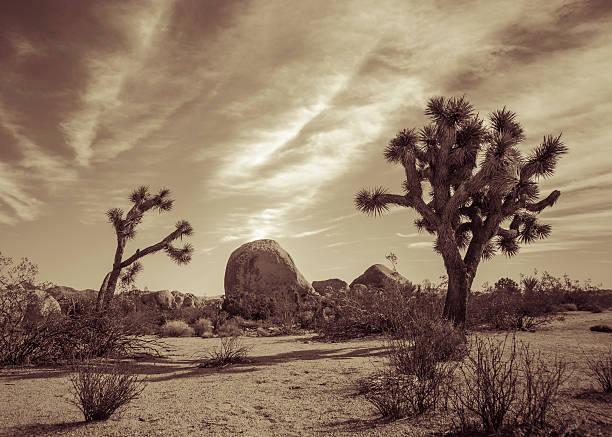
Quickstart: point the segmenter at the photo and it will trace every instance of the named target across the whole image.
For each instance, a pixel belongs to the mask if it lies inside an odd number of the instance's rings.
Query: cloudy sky
[[[292,256],[309,281],[337,277],[350,281],[373,263],[385,263],[385,254],[392,250],[399,258],[398,270],[415,283],[444,274],[441,258],[432,251],[430,235],[416,233],[413,213],[404,209],[376,219],[356,213],[351,199],[361,186],[385,185],[400,193],[403,172],[385,163],[382,149],[399,129],[423,126],[425,101],[433,95],[466,96],[483,116],[504,106],[518,113],[527,135],[524,150],[539,143],[544,135],[561,133],[571,152],[562,159],[555,176],[542,182],[543,193],[558,188],[563,194],[556,206],[541,215],[554,226],[551,238],[527,247],[511,261],[502,256],[481,265],[474,285],[539,269],[612,286],[612,84],[612,6],[609,1],[362,1],[212,1],[184,0],[118,1],[20,1],[0,3],[0,250],[5,256],[29,257],[40,266],[40,278],[76,288],[97,288],[111,265],[115,241],[104,212],[111,207],[129,208],[128,194],[136,185],[170,188],[176,201],[172,212],[147,216],[127,252],[147,246],[171,231],[176,220],[186,218],[194,225],[195,256],[189,266],[177,266],[161,253],[147,257],[137,285],[154,289],[177,289],[211,295],[222,294],[226,259],[236,247],[255,238],[275,238]]]

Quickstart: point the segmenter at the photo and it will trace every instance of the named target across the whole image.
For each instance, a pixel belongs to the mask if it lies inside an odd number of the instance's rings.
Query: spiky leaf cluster
[[[491,112],[486,123],[475,113],[471,104],[463,97],[453,98],[435,97],[429,100],[425,113],[431,122],[419,130],[403,129],[385,146],[384,157],[389,163],[401,165],[404,169],[403,194],[390,194],[385,188],[361,189],[354,198],[357,210],[376,216],[386,212],[391,204],[414,208],[422,216],[414,222],[418,228],[437,235],[451,235],[455,241],[436,241],[434,249],[443,252],[451,246],[465,252],[463,261],[475,265],[482,259],[490,259],[498,251],[510,256],[517,254],[521,245],[550,236],[551,226],[537,222],[537,213],[554,204],[561,193],[554,191],[547,198],[541,199],[537,179],[552,175],[560,157],[568,151],[560,136],[547,136],[528,156],[523,156],[518,147],[526,139],[515,113],[505,108]],[[512,221],[508,229],[502,228],[506,221]]]

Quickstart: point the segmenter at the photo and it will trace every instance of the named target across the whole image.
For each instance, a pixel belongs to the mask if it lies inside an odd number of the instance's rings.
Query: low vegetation
[[[565,361],[558,359],[548,362],[542,359],[541,355],[530,350],[527,345],[517,343],[514,337],[497,340],[475,336],[472,341],[470,353],[459,368],[457,385],[453,386],[450,404],[458,427],[466,436],[480,432],[497,433],[503,430],[526,430],[528,435],[533,435],[542,430],[555,427],[546,420],[559,396],[560,387],[569,376],[569,367]]]
[[[212,350],[208,352],[207,357],[200,365],[200,367],[223,367],[245,361],[249,351],[249,348],[245,346],[240,338],[236,336],[229,336],[225,337],[221,337],[219,346],[212,348]]]
[[[165,337],[189,337],[194,336],[195,332],[194,328],[190,327],[187,323],[181,320],[173,320],[165,323],[160,329],[160,334]]]
[[[105,420],[109,418],[115,413],[120,411],[141,394],[145,387],[146,383],[126,365],[102,361],[98,362],[85,362],[76,367],[75,372],[70,378],[73,398],[68,401],[79,408],[83,415],[86,422]]]
[[[600,354],[591,356],[588,360],[587,363],[590,373],[592,377],[602,391],[608,393],[612,393],[612,346],[607,351]]]

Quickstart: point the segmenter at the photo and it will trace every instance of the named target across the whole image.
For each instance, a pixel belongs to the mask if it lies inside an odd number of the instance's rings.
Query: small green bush
[[[109,419],[114,413],[126,408],[127,404],[139,396],[145,388],[145,382],[126,366],[108,363],[90,363],[86,362],[76,367],[76,373],[70,377],[73,398],[67,401],[79,408],[83,414],[86,422]]]
[[[201,319],[196,320],[193,326],[194,332],[195,330],[195,335],[202,337],[208,338],[213,336],[213,324],[210,319],[203,318],[199,318]]]
[[[191,327],[185,322],[181,320],[173,320],[165,323],[160,329],[160,334],[165,337],[189,337],[193,336],[195,332],[193,328]]]

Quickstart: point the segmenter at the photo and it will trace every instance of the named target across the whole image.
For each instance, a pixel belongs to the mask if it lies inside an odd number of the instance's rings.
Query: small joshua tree
[[[475,114],[472,105],[463,98],[435,97],[429,100],[425,113],[432,122],[419,130],[402,130],[389,143],[383,154],[388,162],[399,164],[405,169],[404,194],[389,194],[384,187],[360,190],[355,197],[355,205],[361,212],[376,215],[386,212],[391,204],[415,209],[421,217],[414,222],[417,227],[437,236],[434,248],[442,256],[448,276],[448,287],[444,310],[444,316],[460,325],[465,322],[467,297],[481,260],[491,258],[498,250],[510,257],[517,254],[521,243],[528,243],[550,236],[551,226],[537,222],[537,214],[557,201],[561,193],[557,189],[541,200],[537,180],[553,175],[559,157],[568,151],[560,136],[548,136],[527,156],[523,156],[517,148],[524,138],[523,129],[515,119],[516,115],[505,108],[490,113],[488,126]],[[428,194],[423,193],[423,181],[429,184]],[[509,227],[501,226],[508,220]]]
[[[172,209],[173,201],[170,197],[170,192],[167,188],[163,188],[156,194],[151,194],[147,186],[141,186],[132,192],[129,199],[133,204],[132,208],[126,213],[120,208],[114,208],[107,211],[107,216],[115,231],[117,240],[117,246],[111,271],[107,273],[99,290],[97,301],[97,309],[107,308],[114,294],[119,279],[124,284],[133,283],[135,275],[143,269],[139,259],[149,254],[164,250],[170,258],[179,264],[186,264],[190,262],[193,251],[193,247],[189,244],[185,244],[182,248],[177,248],[173,244],[176,240],[193,234],[193,228],[187,221],[181,220],[176,223],[175,229],[160,241],[142,250],[138,249],[133,255],[125,259],[123,257],[127,241],[135,237],[137,225],[141,222],[144,213],[150,210],[156,210],[160,212],[166,212]]]
[[[391,252],[390,253],[386,255],[386,259],[391,263],[394,272],[397,272],[397,265],[398,259],[395,253]]]

